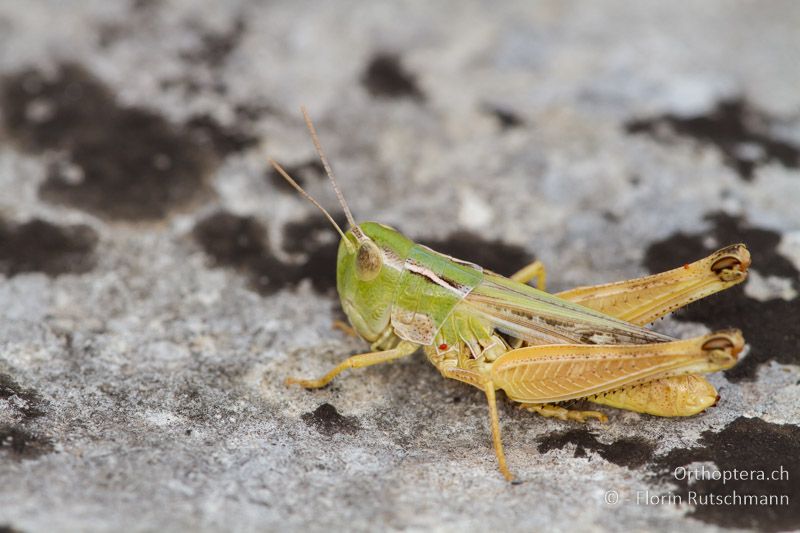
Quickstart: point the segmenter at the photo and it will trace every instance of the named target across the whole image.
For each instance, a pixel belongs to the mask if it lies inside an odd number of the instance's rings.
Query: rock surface
[[[0,531],[429,530],[453,531],[788,530],[800,528],[800,299],[800,31],[800,5],[794,2],[504,2],[415,2],[393,5],[369,2],[9,1],[0,7]],[[710,378],[723,395],[718,407],[691,419],[663,419],[608,409],[609,424],[581,426],[534,416],[503,402],[501,416],[508,460],[523,483],[510,486],[497,472],[482,392],[442,378],[421,356],[344,375],[327,388],[311,392],[282,386],[286,375],[318,375],[365,345],[330,328],[341,314],[335,292],[335,235],[322,218],[264,165],[267,155],[281,160],[323,204],[338,212],[297,110],[308,105],[356,217],[387,223],[439,249],[509,274],[536,257],[548,265],[552,289],[633,277],[683,264],[723,244],[745,241],[753,254],[753,275],[746,285],[711,298],[654,326],[665,333],[686,336],[729,325],[742,328],[750,348],[738,367]],[[687,482],[675,468],[784,471],[789,479]],[[789,504],[693,504],[689,494],[786,496]]]

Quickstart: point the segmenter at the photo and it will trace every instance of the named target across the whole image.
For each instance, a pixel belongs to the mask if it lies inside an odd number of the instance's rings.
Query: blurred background
[[[800,332],[800,6],[795,2],[495,2],[23,1],[0,1],[0,531],[425,529],[429,530],[574,530],[746,528],[773,531],[800,528],[792,506],[642,505],[636,494],[670,495],[748,493],[797,497],[800,474]],[[676,267],[737,241],[749,245],[754,263],[747,283],[659,322],[657,330],[682,337],[732,325],[744,330],[748,354],[735,368],[710,379],[723,395],[718,408],[692,419],[667,420],[608,409],[611,422],[600,428],[537,418],[504,404],[500,412],[509,462],[524,482],[510,487],[497,473],[481,391],[443,381],[422,357],[348,374],[319,392],[283,388],[285,375],[318,375],[365,345],[330,328],[342,316],[335,290],[336,234],[320,214],[267,166],[272,156],[341,221],[340,210],[302,122],[299,105],[307,105],[356,219],[384,222],[437,249],[507,275],[537,258],[548,266],[550,290],[631,278]],[[688,483],[673,476],[674,468],[696,463],[790,472],[790,482]]]

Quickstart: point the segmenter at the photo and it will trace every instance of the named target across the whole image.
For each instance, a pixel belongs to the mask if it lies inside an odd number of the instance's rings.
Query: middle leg
[[[528,283],[535,278],[536,281],[536,288],[543,291],[546,291],[546,271],[542,262],[537,260],[518,271],[509,277],[511,279],[523,283]]]
[[[586,410],[580,410],[568,409],[564,407],[552,404],[527,404],[523,403],[518,406],[522,409],[537,413],[542,416],[550,418],[557,418],[564,421],[569,420],[580,422],[586,422],[588,419],[593,418],[605,423],[608,419],[606,415],[598,411]]]

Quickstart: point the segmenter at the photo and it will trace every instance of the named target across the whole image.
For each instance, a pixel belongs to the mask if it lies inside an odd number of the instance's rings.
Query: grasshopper
[[[580,399],[599,404],[658,416],[673,417],[694,415],[717,403],[720,395],[702,375],[733,367],[745,344],[741,332],[732,328],[681,341],[643,327],[652,321],[694,301],[744,281],[751,259],[745,244],[729,245],[698,261],[662,273],[631,280],[573,289],[555,294],[545,292],[545,269],[539,260],[508,277],[416,244],[393,228],[374,222],[356,223],[333,174],[306,109],[301,108],[307,128],[350,226],[343,232],[328,212],[296,183],[276,161],[268,160],[295,189],[322,211],[341,236],[337,260],[337,291],[354,333],[370,343],[370,352],[349,357],[318,379],[287,378],[285,383],[311,389],[323,387],[344,370],[366,367],[410,356],[420,348],[443,377],[463,382],[482,390],[487,398],[493,444],[500,472],[510,481],[514,479],[505,458],[496,403],[497,389],[522,408],[544,416],[583,422],[593,418],[606,423],[608,417],[599,411],[570,409],[563,402]]]

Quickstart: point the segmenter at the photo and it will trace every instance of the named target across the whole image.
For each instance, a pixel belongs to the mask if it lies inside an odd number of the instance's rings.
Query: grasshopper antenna
[[[326,173],[330,180],[339,201],[345,213],[346,217],[354,235],[359,242],[365,241],[365,236],[358,225],[357,225],[334,176],[332,169],[323,151],[315,127],[304,105],[300,107],[307,127],[310,133],[317,152],[325,169]]]
[[[345,245],[350,253],[354,253],[355,250],[351,242],[346,238],[345,234],[329,213],[309,194],[273,159],[269,158],[268,161],[283,178],[303,196],[319,209],[327,218],[341,236]]]

